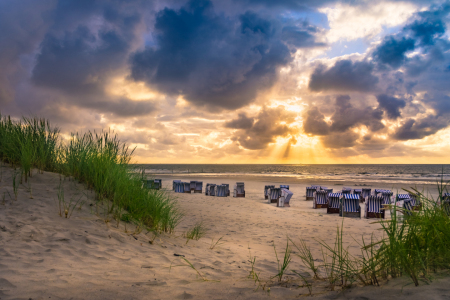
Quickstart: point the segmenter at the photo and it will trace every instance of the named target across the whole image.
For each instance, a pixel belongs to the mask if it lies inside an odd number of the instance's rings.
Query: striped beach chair
[[[403,201],[403,207],[404,211],[403,212],[402,211],[403,215],[408,216],[412,215],[412,211],[414,210],[414,204],[413,206],[414,200],[413,198],[408,198]]]
[[[382,196],[378,196],[370,195],[365,199],[365,212],[364,217],[367,218],[385,218],[385,211],[383,207],[382,206],[384,199]]]
[[[202,193],[203,182],[201,181],[196,181],[194,191],[194,193]]]
[[[393,192],[390,190],[383,190],[383,193],[382,191],[381,195],[383,199],[383,203],[382,204],[386,205],[390,205],[392,201]]]
[[[280,185],[281,190],[282,189],[286,189],[289,190],[289,185]]]
[[[264,190],[264,197],[266,201],[269,197],[269,191],[271,188],[275,188],[275,185],[265,185]]]
[[[175,191],[176,182],[177,183],[181,182],[181,180],[173,180],[173,191]]]
[[[234,187],[234,193],[233,197],[245,197],[245,186],[244,182],[236,182],[235,186]]]
[[[195,191],[196,183],[198,181],[190,181],[190,188],[191,192],[194,192]]]
[[[320,186],[313,186],[309,187],[306,187],[306,200],[313,200],[314,198],[314,192],[316,192],[319,187],[320,189]]]
[[[224,185],[218,185],[216,186],[215,195],[217,197],[226,197],[227,195],[227,187]]]
[[[215,196],[216,184],[209,184],[209,190],[208,195],[211,196]]]
[[[278,200],[281,196],[281,189],[279,188],[271,188],[269,191],[269,197],[268,202],[271,203],[278,203]]]
[[[205,187],[205,195],[208,196],[209,196],[209,194],[210,188],[209,190],[210,183],[207,183]]]
[[[327,214],[338,214],[340,209],[340,198],[341,198],[343,194],[341,193],[332,193],[328,194],[328,201]]]
[[[281,190],[281,196],[284,200],[284,205],[282,206],[290,207],[290,201],[293,195],[293,191],[292,193],[290,190],[283,188]]]
[[[371,189],[369,188],[362,188],[361,191],[361,196],[364,201],[366,197],[370,195],[371,195]]]
[[[381,195],[384,190],[385,189],[374,189],[372,194],[376,196],[381,196]]]
[[[191,193],[190,182],[183,182],[184,188],[184,193]]]
[[[314,209],[323,208],[328,208],[328,196],[329,192],[325,190],[319,190],[314,193],[313,207]]]
[[[343,194],[341,197],[340,202],[340,206],[339,215],[343,217],[351,217],[360,218],[361,216],[361,211],[359,201],[359,196],[352,194]]]
[[[323,191],[327,191],[329,193],[327,194],[332,193],[333,193],[333,189],[331,188],[327,188],[323,189]]]
[[[178,193],[184,193],[184,183],[180,181],[181,182],[175,182],[175,192]]]
[[[420,196],[419,194],[411,193],[407,193],[409,194],[411,199],[412,199],[411,205],[413,210],[420,210],[422,205],[421,206]]]
[[[223,184],[223,183],[221,184],[226,186],[227,197],[228,196],[230,196],[230,193],[229,184]]]

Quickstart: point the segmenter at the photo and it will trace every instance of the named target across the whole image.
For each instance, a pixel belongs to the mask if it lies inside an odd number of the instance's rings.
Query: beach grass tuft
[[[184,235],[184,236],[187,240],[186,241],[186,245],[189,241],[190,240],[198,240],[204,236],[206,234],[208,230],[204,225],[202,221],[198,222],[192,227],[193,228],[188,229]]]

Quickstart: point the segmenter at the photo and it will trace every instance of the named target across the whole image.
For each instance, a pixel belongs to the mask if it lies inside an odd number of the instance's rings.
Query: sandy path
[[[320,258],[318,239],[332,243],[336,228],[343,220],[337,216],[324,214],[322,210],[311,210],[312,202],[303,201],[305,183],[293,184],[291,188],[294,192],[291,208],[277,208],[266,203],[262,198],[261,187],[268,183],[246,177],[247,199],[209,197],[202,194],[171,194],[177,197],[181,208],[186,215],[173,235],[161,235],[151,245],[152,233],[132,235],[134,228],[128,224],[127,233],[122,222],[118,229],[115,221],[106,222],[101,207],[98,212],[91,193],[85,190],[82,185],[67,179],[63,181],[65,198],[86,201],[81,209],[75,209],[70,219],[61,218],[58,213],[57,194],[61,176],[52,173],[36,174],[31,178],[32,200],[26,184],[19,187],[18,201],[11,200],[12,190],[11,168],[4,168],[0,191],[0,290],[0,299],[234,299],[285,299],[307,294],[307,290],[290,270],[296,270],[306,275],[306,270],[301,264],[299,259],[294,256],[286,277],[290,281],[280,286],[274,282],[270,287],[270,294],[260,289],[255,292],[256,285],[248,277],[250,269],[249,254],[256,256],[256,270],[265,282],[277,273],[277,266],[273,247],[274,243],[280,255],[284,250],[287,235],[295,240],[302,238],[310,244],[314,253]],[[404,280],[392,281],[382,287],[352,288],[344,294],[331,293],[320,287],[313,289],[316,298],[352,299],[443,299],[450,294],[449,279],[442,279],[429,286],[414,287],[408,286],[400,293]],[[377,234],[379,225],[367,220],[346,218],[344,224],[346,240],[351,241],[349,250],[356,255],[360,249],[351,237],[360,238],[363,233],[367,238],[373,233]],[[204,238],[187,243],[181,234],[198,221],[202,221],[209,230]],[[178,266],[186,263],[174,254],[184,255],[208,281],[203,282],[194,270],[186,266]],[[223,243],[210,250],[211,239],[217,240],[221,236]],[[219,178],[217,182],[233,183],[232,179]],[[164,185],[172,185],[165,177]]]

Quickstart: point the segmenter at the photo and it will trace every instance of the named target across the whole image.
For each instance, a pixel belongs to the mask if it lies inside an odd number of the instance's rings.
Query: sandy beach
[[[15,201],[12,185],[12,168],[3,167],[0,194],[0,299],[293,299],[310,294],[293,270],[307,277],[311,276],[294,252],[291,263],[281,284],[274,277],[277,273],[277,263],[274,250],[275,246],[279,256],[283,255],[288,236],[295,242],[301,238],[309,244],[317,262],[321,260],[320,242],[333,243],[337,226],[344,225],[344,240],[353,255],[359,255],[360,247],[357,242],[363,236],[368,240],[372,234],[381,239],[380,225],[373,220],[345,218],[344,222],[338,215],[327,215],[325,209],[312,210],[312,201],[304,201],[305,187],[313,183],[324,184],[336,190],[345,186],[355,187],[351,183],[297,182],[283,178],[227,177],[214,178],[159,176],[170,194],[177,199],[184,216],[174,233],[155,236],[150,232],[136,230],[134,225],[116,222],[106,215],[106,207],[96,205],[93,193],[85,189],[83,185],[54,173],[37,174],[35,170],[28,184],[21,184]],[[343,292],[329,291],[325,282],[318,281],[312,288],[313,297],[320,299],[449,299],[450,290],[448,278],[437,279],[429,285],[414,286],[407,277],[383,283],[381,287],[361,287],[356,284]],[[211,197],[200,194],[176,194],[171,191],[172,179],[201,180],[205,183],[232,183],[243,180],[246,184],[246,198],[225,198]],[[294,194],[290,208],[278,208],[263,199],[263,186],[271,184],[289,183]],[[57,196],[60,179],[63,184],[66,201],[78,202],[70,218],[60,217]],[[183,233],[201,220],[208,231],[203,239],[186,242]],[[257,258],[254,267],[265,290],[248,277],[251,272],[250,256]],[[391,186],[372,186],[383,188],[401,188],[393,182]],[[183,257],[197,269],[190,268]],[[221,237],[219,244],[212,246]]]

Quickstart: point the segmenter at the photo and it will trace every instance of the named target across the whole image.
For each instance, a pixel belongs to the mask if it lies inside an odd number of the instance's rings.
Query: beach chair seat
[[[227,196],[230,196],[230,193],[229,184],[223,184],[223,183],[221,184],[226,186],[226,190]]]
[[[208,195],[210,196],[214,196],[216,195],[215,191],[216,193],[216,184],[210,184],[209,186],[209,190]]]
[[[365,200],[365,210],[364,217],[367,218],[380,218],[384,219],[385,217],[385,211],[382,204],[383,204],[384,198],[380,196],[369,195]]]
[[[285,189],[289,190],[289,185],[280,185],[280,189]]]
[[[264,198],[266,201],[269,197],[269,191],[271,188],[275,188],[275,185],[265,185],[264,190]]]
[[[290,207],[290,201],[293,195],[293,192],[287,189],[283,188],[281,190],[281,198],[283,198],[284,205],[282,206],[289,207]]]
[[[197,181],[190,181],[190,188],[191,192],[195,192],[196,182]]]
[[[382,204],[386,205],[390,205],[392,201],[393,192],[389,190],[383,190],[383,192],[381,192],[381,195],[383,199],[383,203]]]
[[[328,201],[327,214],[339,214],[340,208],[340,198],[341,198],[343,194],[341,193],[332,193],[328,194]]]
[[[235,186],[234,187],[234,193],[233,197],[245,197],[245,186],[244,182],[236,182]]]
[[[313,186],[309,187],[306,187],[306,200],[313,200],[314,198],[314,192],[316,192],[319,187],[320,189],[320,186]]]
[[[201,181],[197,181],[195,182],[194,193],[202,193],[203,182]]]
[[[341,197],[340,202],[340,206],[339,215],[343,217],[348,217],[359,218],[361,217],[361,213],[359,201],[359,197],[358,195],[350,194],[343,194]]]
[[[328,196],[329,192],[325,190],[319,190],[314,193],[313,208],[315,209],[324,208],[328,208]]]
[[[184,193],[191,193],[190,182],[183,182],[184,188]]]
[[[227,195],[227,190],[225,185],[218,185],[216,186],[215,195],[217,197],[226,197]]]
[[[184,193],[184,183],[180,181],[179,182],[175,182],[175,192],[178,193]]]
[[[176,182],[177,183],[181,182],[181,180],[173,180],[173,191],[175,191]]]
[[[271,188],[269,191],[269,196],[268,203],[278,203],[278,200],[281,196],[281,189],[279,188]]]

